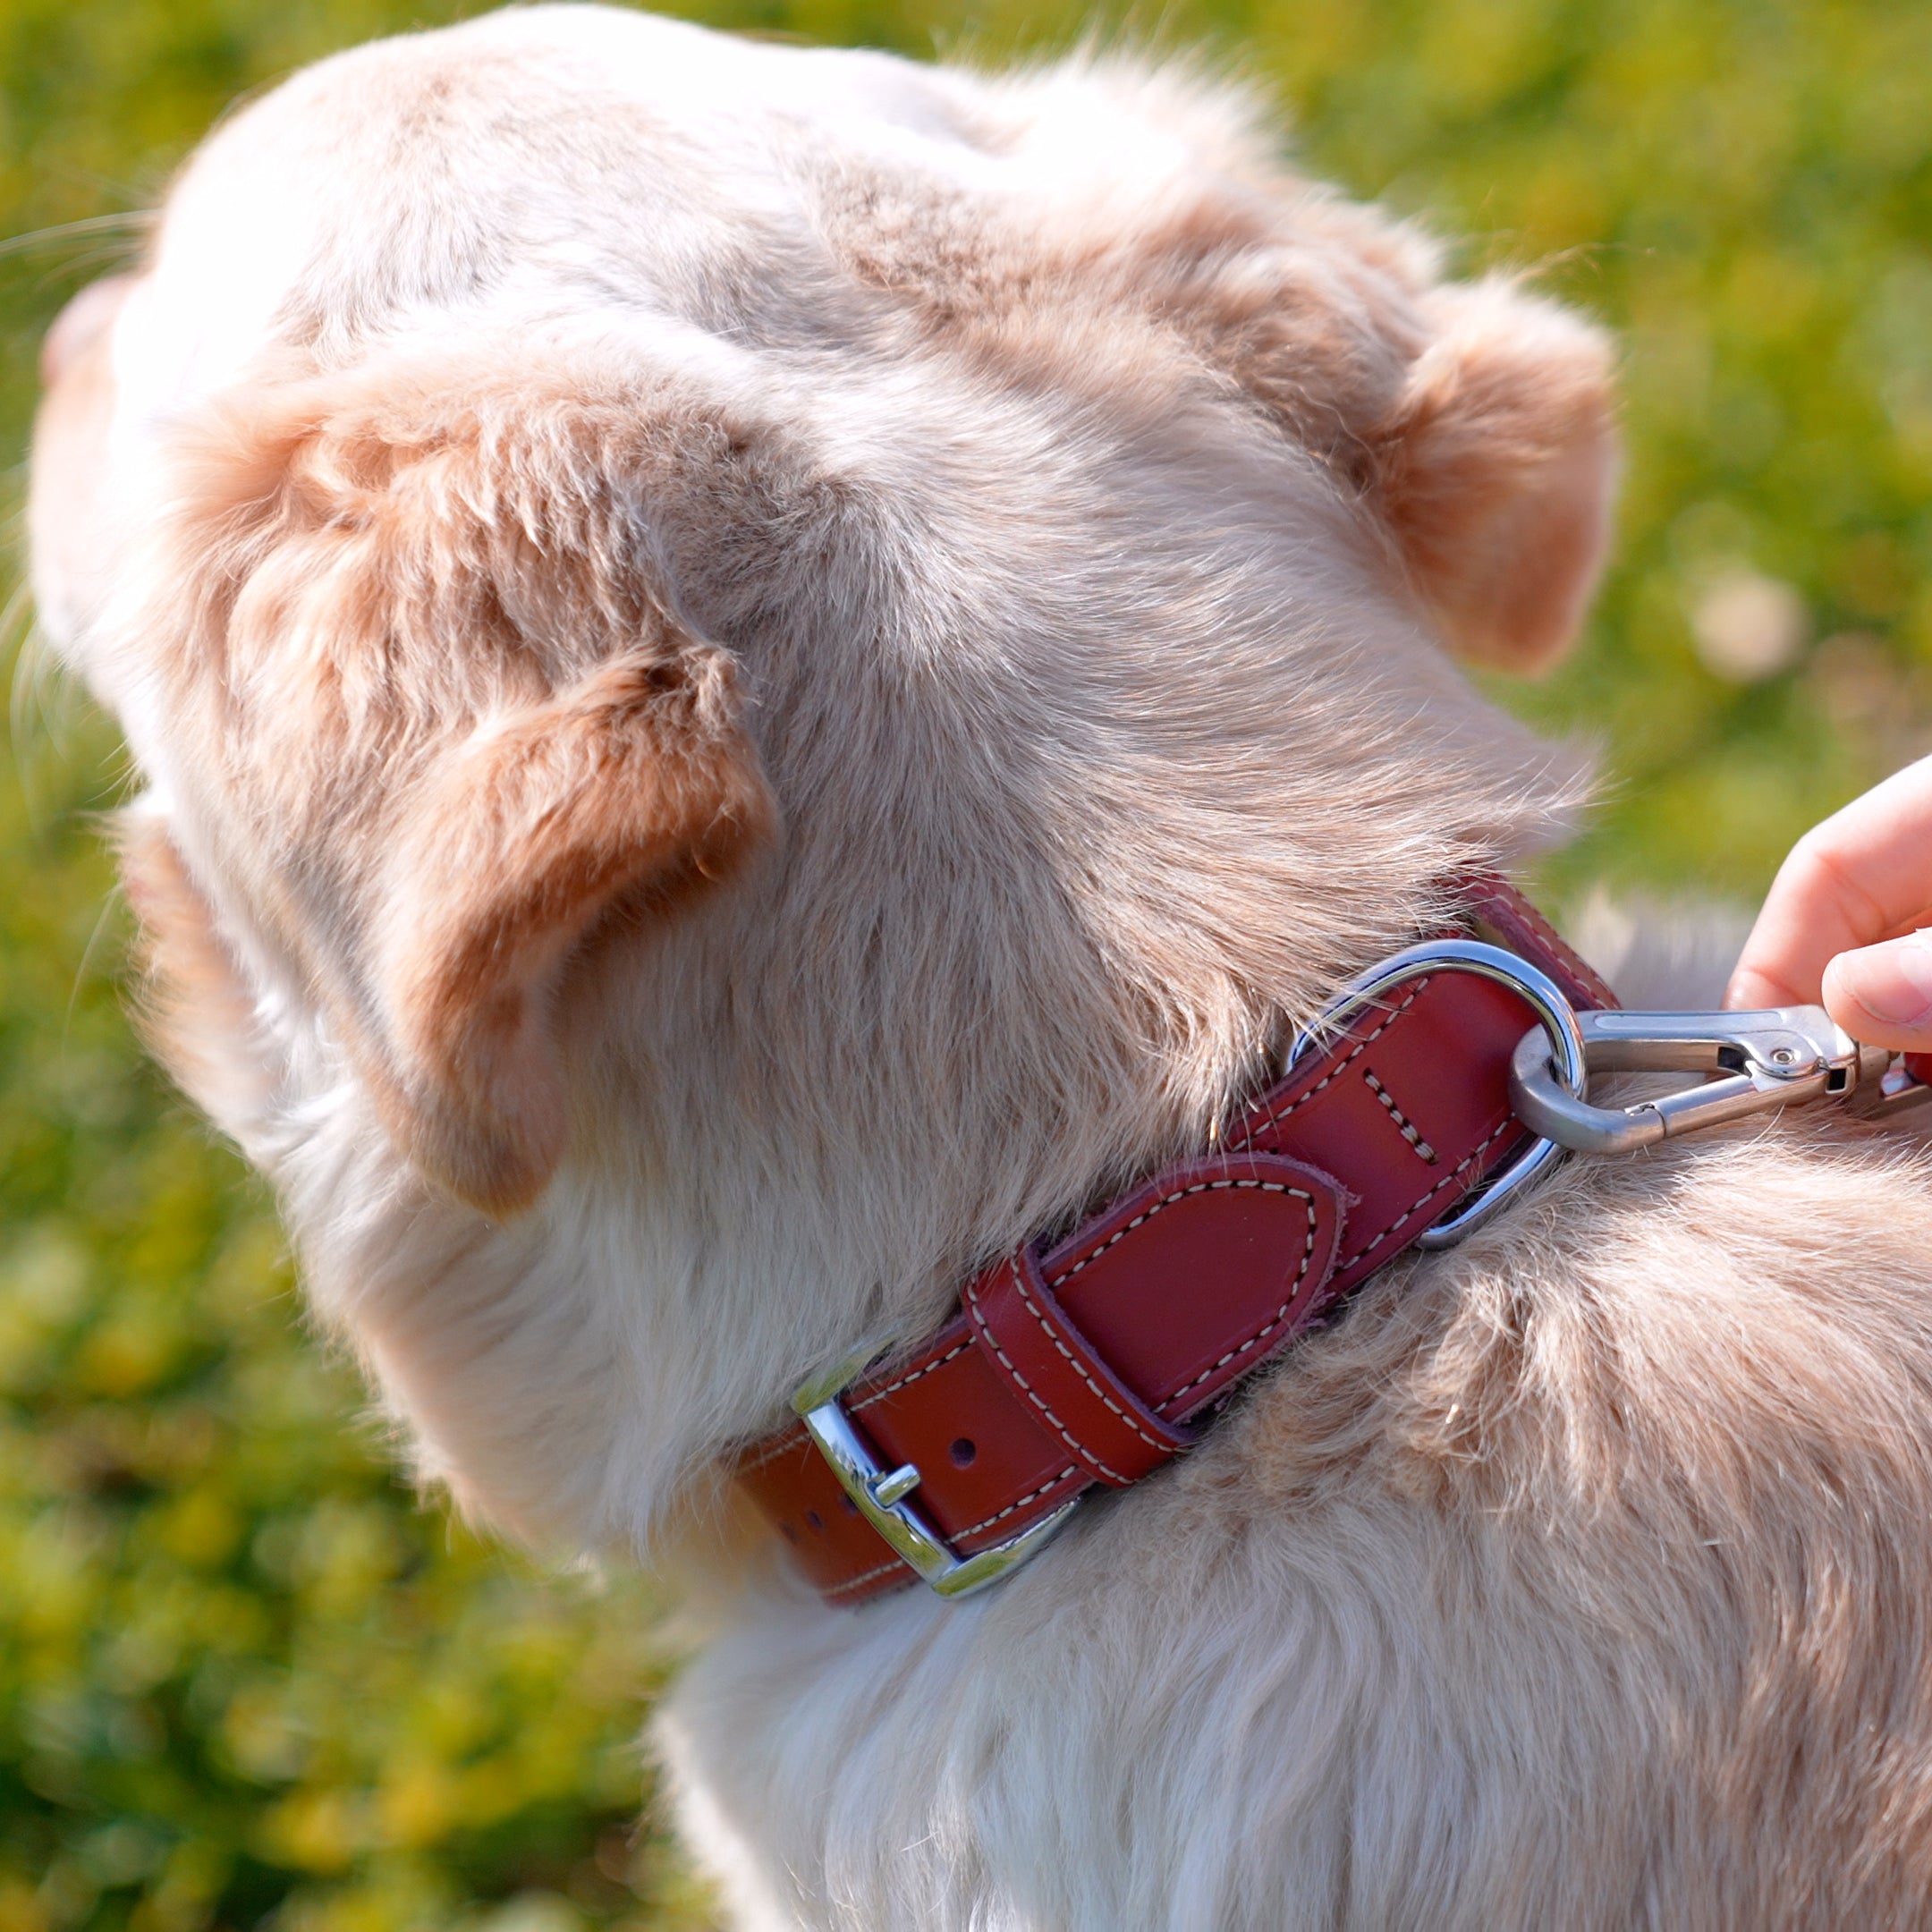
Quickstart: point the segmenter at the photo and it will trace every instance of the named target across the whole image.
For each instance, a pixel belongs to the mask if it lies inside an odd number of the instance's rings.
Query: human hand
[[[1843,1030],[1869,1045],[1913,1051],[1932,1050],[1932,930],[1913,929],[1932,917],[1932,757],[1909,766],[1817,826],[1798,842],[1778,872],[1727,989],[1724,1004],[1733,1008],[1822,1003]]]

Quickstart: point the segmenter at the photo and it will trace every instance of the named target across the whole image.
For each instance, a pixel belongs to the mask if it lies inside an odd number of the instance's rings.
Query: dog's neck
[[[645,1037],[651,1046],[587,1064],[583,1081],[623,1132],[599,1131],[530,1217],[499,1227],[399,1180],[352,1081],[326,1088],[278,1157],[291,1216],[303,1231],[322,1312],[352,1333],[392,1400],[412,1419],[426,1474],[446,1482],[461,1501],[538,1544],[640,1550],[670,1506],[709,1494],[718,1455],[769,1426],[802,1376],[862,1343],[908,1349],[942,1324],[957,1301],[962,1257],[1000,1250],[1071,1219],[1199,1145],[1238,1103],[1151,1109],[1138,1074],[1089,1065],[1020,1163],[998,1140],[968,1145],[960,1121],[926,1097],[919,1136],[877,1132],[906,1111],[893,1101],[897,1069],[878,1063],[879,1123],[857,1121],[849,1144],[827,1142],[799,1026],[720,1030],[702,1016],[710,954],[696,929],[657,950],[648,983],[666,1006],[736,1051],[694,1063],[658,1013],[642,1012],[636,962],[619,948],[589,962],[572,987],[567,1017],[588,1040]],[[1439,887],[1416,891],[1417,925],[1435,924],[1445,897]],[[1271,1028],[1249,1054],[1228,1055],[1249,1092]],[[345,1226],[343,1201],[375,1202],[376,1210]],[[983,1097],[963,1111],[970,1123],[999,1119]]]

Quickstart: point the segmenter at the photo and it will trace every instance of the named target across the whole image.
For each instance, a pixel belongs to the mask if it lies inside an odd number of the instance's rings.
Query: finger
[[[1917,932],[1896,940],[1839,954],[1826,969],[1823,979],[1823,1001],[1835,1021],[1854,1038],[1871,1045],[1914,1052],[1932,1047],[1932,932]]]
[[[1879,919],[1877,908],[1835,852],[1821,852],[1809,843],[1830,827],[1831,820],[1793,850],[1780,869],[1742,952],[1725,994],[1725,1005],[1735,1008],[1764,1007],[1818,1002],[1826,968],[1835,956],[1883,937],[1891,924]]]
[[[1725,998],[1728,1005],[1773,1005],[1819,999],[1826,964],[1839,953],[1868,945],[1907,928],[1932,902],[1932,759],[1908,767],[1828,819],[1801,840],[1781,869],[1744,949]]]

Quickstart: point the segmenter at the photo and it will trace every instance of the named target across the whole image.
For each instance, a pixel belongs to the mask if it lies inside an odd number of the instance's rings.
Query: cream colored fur
[[[1601,341],[1508,282],[1447,283],[1425,241],[1286,168],[1238,97],[1173,71],[1099,60],[994,80],[867,55],[759,47],[603,9],[546,7],[360,51],[308,72],[225,123],[185,171],[140,273],[63,324],[35,460],[35,578],[47,626],[124,726],[148,788],[124,826],[127,876],[156,959],[156,1029],[180,1078],[277,1183],[314,1299],[462,1507],[551,1552],[664,1563],[707,1636],[657,1727],[688,1833],[748,1927],[1008,1928],[1868,1925],[1918,1920],[1932,1891],[1932,1188],[1916,1150],[1808,1124],[1568,1169],[1460,1251],[1399,1265],[1262,1381],[1187,1462],[1080,1517],[1024,1574],[962,1606],[909,1593],[857,1614],[823,1609],[723,1494],[721,1460],[781,1417],[792,1385],[855,1349],[920,1337],[970,1266],[1194,1146],[1338,981],[1413,934],[1453,873],[1560,837],[1577,794],[1571,767],[1477,697],[1443,651],[1527,666],[1570,635],[1599,560],[1614,459]]]

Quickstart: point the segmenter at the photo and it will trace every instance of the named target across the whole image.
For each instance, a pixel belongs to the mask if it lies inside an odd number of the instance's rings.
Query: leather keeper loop
[[[1164,1421],[1127,1390],[1074,1324],[1045,1283],[1036,1250],[1029,1245],[996,1265],[969,1285],[962,1298],[977,1339],[1026,1409],[1096,1479],[1113,1487],[1129,1487],[1191,1445],[1193,1433]]]

